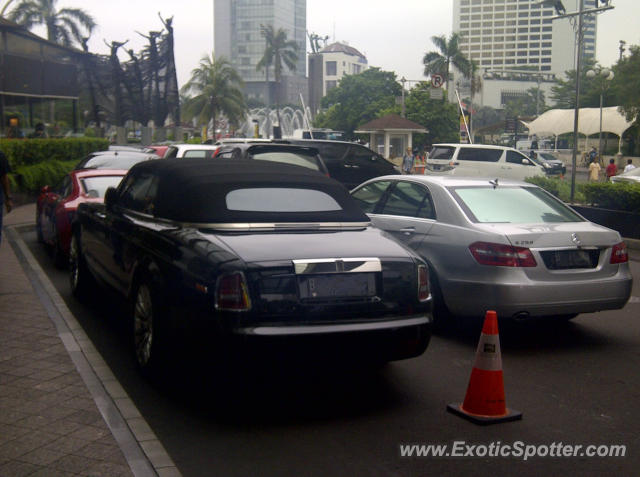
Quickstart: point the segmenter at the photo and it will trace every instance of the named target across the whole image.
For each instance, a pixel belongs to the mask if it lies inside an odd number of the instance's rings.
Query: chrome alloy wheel
[[[141,368],[145,368],[149,363],[152,357],[152,350],[154,333],[153,312],[153,304],[150,290],[147,284],[142,284],[138,289],[134,309],[133,323],[134,327],[134,344],[137,362]]]

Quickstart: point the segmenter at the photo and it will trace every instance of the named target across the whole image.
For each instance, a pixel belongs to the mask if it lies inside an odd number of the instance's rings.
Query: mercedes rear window
[[[464,210],[470,220],[477,223],[509,223],[518,224],[580,222],[585,220],[563,203],[541,189],[536,187],[511,187],[499,186],[495,188],[490,185],[486,187],[450,187],[450,191]]]

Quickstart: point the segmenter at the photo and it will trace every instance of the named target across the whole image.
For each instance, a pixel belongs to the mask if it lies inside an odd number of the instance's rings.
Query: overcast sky
[[[410,80],[424,80],[421,60],[425,53],[435,49],[430,40],[435,35],[450,35],[452,28],[452,0],[307,0],[307,31],[328,36],[333,40],[346,42],[366,55],[370,66],[376,66]],[[213,1],[207,0],[57,0],[57,8],[80,7],[92,14],[98,25],[89,43],[90,51],[109,54],[104,42],[131,40],[126,47],[139,51],[147,43],[135,30],[145,34],[163,28],[157,12],[165,17],[174,16],[175,54],[179,81],[181,85],[189,79],[191,70],[197,66],[200,58],[213,49]],[[628,44],[640,45],[640,0],[612,0],[615,9],[599,15],[596,53],[598,61],[606,67],[618,59],[618,40],[625,40]],[[121,59],[127,59],[125,52]]]

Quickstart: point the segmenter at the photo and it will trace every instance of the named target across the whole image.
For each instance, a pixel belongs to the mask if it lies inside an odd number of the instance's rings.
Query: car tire
[[[139,283],[133,295],[132,326],[132,347],[137,367],[144,376],[151,378],[157,378],[164,367],[166,352],[166,335],[164,331],[165,322],[163,315],[165,307],[161,294],[148,278],[143,278]]]
[[[69,257],[70,279],[70,283],[72,294],[80,301],[85,302],[89,300],[95,288],[95,281],[87,267],[84,256],[82,254],[80,244],[80,237],[79,233],[73,233],[71,241]]]

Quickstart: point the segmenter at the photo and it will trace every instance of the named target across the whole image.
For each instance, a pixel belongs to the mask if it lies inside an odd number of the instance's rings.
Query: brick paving
[[[91,355],[97,355],[78,330],[67,327],[68,318],[55,320],[26,270],[10,239],[19,235],[10,227],[34,222],[35,206],[31,204],[16,209],[4,217],[4,228],[0,248],[0,477],[111,476],[180,476],[179,472],[142,418],[108,369],[96,373],[95,368],[106,368]],[[160,447],[162,463],[157,465],[158,455],[145,455],[143,449]],[[116,404],[135,409],[125,420]],[[71,328],[79,328],[74,318]],[[104,389],[115,390],[115,395],[111,395]]]

